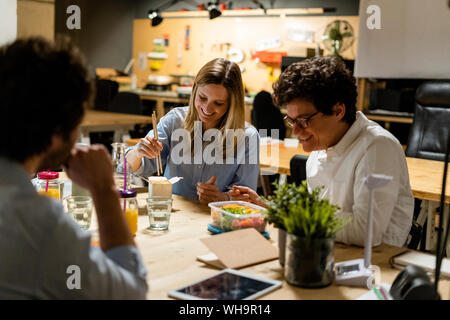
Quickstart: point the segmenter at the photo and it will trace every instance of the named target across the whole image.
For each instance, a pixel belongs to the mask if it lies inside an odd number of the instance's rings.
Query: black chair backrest
[[[110,80],[100,79],[96,79],[96,92],[94,108],[96,110],[101,110],[105,111],[109,110],[112,101],[117,94],[119,86],[118,82]]]
[[[260,91],[254,98],[253,106],[251,114],[252,119],[252,123],[258,130],[263,129],[267,129],[267,136],[271,136],[271,129],[279,129],[279,135],[278,139],[284,140],[286,133],[286,128],[283,120],[283,116],[279,109],[274,105],[272,99],[271,94],[265,91]],[[260,132],[261,136],[265,135]]]
[[[432,81],[423,83],[416,91],[415,100],[414,122],[411,128],[406,151],[406,156],[420,158],[443,161],[447,144],[447,139],[450,128],[450,80]]]
[[[300,185],[301,182],[307,178],[306,169],[306,162],[308,158],[308,156],[302,155],[296,155],[290,159],[290,181],[296,183],[296,185]]]
[[[109,111],[113,112],[122,113],[134,114],[139,115],[143,114],[143,107],[139,95],[131,92],[119,92],[113,100],[110,107]]]

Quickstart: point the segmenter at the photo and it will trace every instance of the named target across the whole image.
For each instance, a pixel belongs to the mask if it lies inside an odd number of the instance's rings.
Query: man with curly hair
[[[74,147],[86,106],[93,100],[93,82],[83,59],[77,49],[64,39],[55,43],[39,38],[20,39],[0,48],[0,258],[0,299],[145,299],[147,290],[145,266],[135,244],[121,208],[113,177],[113,166],[108,152],[104,146]],[[100,247],[92,246],[90,233],[82,230],[57,201],[37,194],[30,180],[31,176],[38,171],[60,167],[65,165],[68,176],[79,185],[89,190],[95,204],[100,236]],[[71,281],[72,270],[78,270],[78,280]]]
[[[291,65],[281,74],[279,80],[274,85],[273,99],[276,105],[286,107],[287,111],[286,121],[293,129],[293,133],[297,135],[305,151],[311,152],[307,162],[307,179],[309,188],[324,186],[321,196],[328,199],[341,208],[341,214],[351,216],[351,220],[336,236],[336,241],[363,246],[367,230],[368,204],[369,194],[363,180],[368,174],[374,173],[392,176],[393,180],[385,186],[375,191],[374,204],[373,245],[385,243],[397,246],[405,245],[412,223],[414,204],[404,152],[399,142],[393,135],[376,123],[367,119],[363,113],[355,110],[357,93],[355,79],[342,60],[336,57],[315,57]],[[254,192],[240,188],[240,195],[234,194],[233,199],[247,199],[261,204]]]

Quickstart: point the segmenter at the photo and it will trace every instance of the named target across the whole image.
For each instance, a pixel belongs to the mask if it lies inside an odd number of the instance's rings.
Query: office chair
[[[418,87],[415,96],[415,104],[414,119],[408,140],[406,152],[406,156],[425,159],[444,161],[448,132],[450,129],[450,80],[426,81]],[[423,231],[426,227],[426,223],[433,223],[428,218],[426,212],[429,206],[435,206],[433,203],[425,202],[424,207],[421,200],[415,198],[414,218],[407,246],[412,249],[416,249],[420,243],[420,250],[426,250],[426,247],[430,248],[431,244],[426,244],[426,235]]]
[[[94,107],[95,110],[108,111],[110,107],[112,101],[117,94],[119,86],[118,82],[110,80],[100,79],[96,79],[96,93]]]
[[[118,82],[110,80],[96,78],[95,82],[96,88],[95,96],[94,105],[93,109],[100,111],[108,111],[110,107],[112,101],[117,94],[119,86]],[[111,144],[113,141],[113,137],[114,133],[112,131],[108,132],[90,132],[90,140],[92,144],[98,143],[102,144],[106,146],[110,152],[112,151]]]
[[[110,112],[124,113],[142,115],[143,113],[142,111],[143,109],[141,100],[138,94],[130,92],[119,92],[114,98],[109,109]]]
[[[307,176],[306,171],[306,164],[308,157],[309,156],[301,155],[296,155],[290,159],[290,183],[296,183],[296,185],[300,185],[303,180],[306,180]]]
[[[414,120],[411,128],[406,151],[406,156],[427,159],[443,161],[445,155],[446,141],[450,127],[450,80],[446,81],[432,81],[423,83],[416,91],[415,100]]]
[[[142,102],[138,94],[130,92],[119,92],[113,100],[109,109],[110,112],[123,113],[140,115],[144,115]],[[130,131],[130,138],[139,138],[145,136],[151,128],[149,125],[144,125],[136,124],[134,130]]]
[[[284,124],[283,116],[278,108],[273,103],[272,97],[270,93],[266,91],[260,91],[254,98],[251,114],[251,119],[252,123],[259,132],[261,137],[271,136],[271,129],[278,129],[278,137],[274,136],[271,138],[277,138],[284,141],[286,134],[286,128]],[[273,193],[272,183],[280,178],[280,174],[274,174],[276,175],[261,176],[264,195],[266,196]],[[261,129],[267,129],[266,133],[262,133]]]
[[[279,109],[273,104],[272,98],[271,94],[266,91],[261,91],[254,97],[253,106],[251,113],[251,119],[252,123],[258,130],[263,129],[267,129],[267,136],[270,136],[270,129],[279,129],[279,135],[278,139],[284,140],[286,133],[286,128],[283,120],[283,116]],[[260,132],[261,137],[266,136]]]

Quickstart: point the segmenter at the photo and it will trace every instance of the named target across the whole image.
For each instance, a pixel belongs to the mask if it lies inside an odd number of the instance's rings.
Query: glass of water
[[[93,202],[91,197],[87,196],[70,196],[65,199],[67,202],[67,208],[69,213],[75,220],[79,224],[81,228],[85,230],[89,229],[91,222],[93,207]]]
[[[150,230],[167,230],[169,226],[172,204],[173,199],[162,197],[148,197],[147,200],[147,206],[150,226],[149,227]]]

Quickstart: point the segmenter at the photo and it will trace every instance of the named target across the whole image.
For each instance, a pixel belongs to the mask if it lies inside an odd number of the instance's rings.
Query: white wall
[[[369,78],[422,78],[427,79],[450,78],[450,9],[447,0],[360,0],[358,48],[355,69],[355,76]],[[366,13],[367,7],[372,4],[378,5],[381,10],[381,29],[369,30],[366,24],[368,14]]]
[[[17,35],[17,0],[1,0],[0,3],[0,46],[12,41],[16,39]]]

